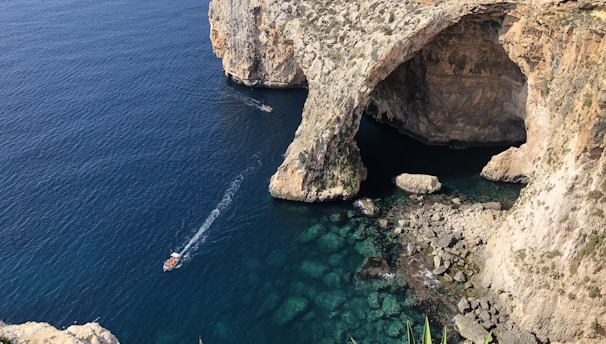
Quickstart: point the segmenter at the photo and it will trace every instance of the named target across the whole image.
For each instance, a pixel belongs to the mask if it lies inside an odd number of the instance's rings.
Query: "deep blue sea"
[[[208,0],[147,1],[59,0],[10,0],[0,2],[0,320],[9,323],[44,321],[60,328],[96,320],[125,343],[197,343],[199,335],[207,343],[345,343],[351,335],[361,343],[400,343],[405,319],[421,322],[421,313],[409,305],[400,285],[367,286],[354,276],[367,256],[378,254],[364,222],[347,202],[311,205],[273,200],[266,188],[300,122],[306,90],[255,90],[234,84],[224,78],[220,60],[213,55],[209,39]],[[359,137],[370,178],[362,193],[375,197],[401,196],[386,179],[397,170],[407,168],[441,174],[450,193],[472,190],[481,198],[517,191],[506,186],[482,181],[476,175],[492,151],[464,152],[446,169],[434,169],[454,155],[444,149],[427,147],[436,160],[425,160],[424,146],[404,140],[380,125],[365,119]],[[182,268],[164,274],[161,264],[171,253],[188,247]],[[274,113],[260,112],[255,102],[270,103]],[[383,165],[396,159],[401,165]]]

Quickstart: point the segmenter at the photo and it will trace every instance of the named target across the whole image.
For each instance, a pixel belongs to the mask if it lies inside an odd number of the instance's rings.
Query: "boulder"
[[[470,304],[469,304],[468,300],[464,297],[462,297],[460,301],[457,304],[457,308],[460,313],[463,314],[471,310]]]
[[[455,274],[454,279],[456,281],[462,283],[466,282],[467,278],[465,274],[461,271],[459,271]]]
[[[502,208],[502,206],[500,202],[486,202],[484,203],[480,203],[484,210],[501,210]]]
[[[444,266],[438,266],[440,267],[435,268],[433,272],[434,275],[439,275],[444,274],[447,270],[448,269]]]
[[[514,327],[510,329],[503,332],[501,340],[502,343],[515,344],[536,344],[537,340],[531,333],[522,331],[518,327]]]
[[[463,337],[470,340],[475,344],[483,344],[484,339],[488,335],[488,331],[481,325],[477,323],[471,319],[465,316],[459,314],[454,317],[455,324],[455,328],[459,333]]]
[[[358,209],[365,215],[371,217],[376,217],[380,215],[380,210],[372,200],[368,198],[362,198],[364,199],[359,199],[355,201],[354,201],[353,205]]]
[[[439,238],[437,242],[436,243],[436,247],[439,248],[446,248],[450,247],[456,243],[456,240],[453,235],[449,234],[448,234]]]
[[[405,191],[416,194],[428,194],[436,192],[441,189],[441,184],[436,176],[427,175],[423,174],[412,174],[404,173],[399,175],[395,178],[395,182],[397,186]]]

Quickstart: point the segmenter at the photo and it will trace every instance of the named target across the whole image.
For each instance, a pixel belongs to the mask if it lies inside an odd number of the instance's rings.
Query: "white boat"
[[[163,270],[164,272],[171,271],[171,270],[179,268],[181,266],[181,262],[180,258],[181,258],[180,254],[175,252],[172,252],[170,258],[165,261],[163,265]]]
[[[261,110],[265,112],[269,112],[268,113],[273,111],[273,108],[271,106],[264,104],[263,104],[259,107],[260,109]]]

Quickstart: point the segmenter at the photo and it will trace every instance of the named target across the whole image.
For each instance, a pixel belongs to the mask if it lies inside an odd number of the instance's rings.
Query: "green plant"
[[[427,317],[425,317],[425,322],[423,330],[423,336],[422,334],[421,344],[432,344],[432,339],[430,329],[429,322]],[[416,344],[414,338],[411,325],[409,320],[407,320],[407,344]],[[447,344],[447,331],[445,327],[442,333],[442,340],[439,342],[442,344]],[[482,343],[487,344],[492,341],[492,331],[490,331]]]
[[[590,94],[586,94],[583,103],[583,107],[591,107],[592,103],[592,95]]]
[[[576,273],[582,259],[586,256],[590,256],[596,258],[606,259],[606,249],[604,246],[606,243],[606,233],[602,233],[600,234],[594,234],[589,237],[585,246],[580,250],[577,253],[571,264],[570,271],[572,273]]]
[[[11,344],[13,343],[12,340],[7,337],[3,336],[0,336],[0,344]]]
[[[423,330],[423,336],[422,334],[421,344],[432,344],[432,340],[428,318],[425,316],[425,322]],[[406,329],[407,340],[406,343],[409,344],[416,344],[413,334],[411,324],[409,320],[407,320]],[[442,338],[439,344],[447,344],[447,331],[445,327],[442,332]],[[483,344],[489,344],[492,340],[492,331],[490,331],[483,341]],[[358,344],[358,342],[352,337],[350,337],[352,344]]]
[[[591,298],[601,297],[600,289],[596,286],[592,286],[589,291],[588,296]]]
[[[524,260],[526,258],[526,254],[525,249],[522,249],[517,251],[517,258],[521,260]]]
[[[590,199],[597,200],[601,198],[604,195],[598,190],[593,190],[589,192],[587,196]]]
[[[576,294],[572,293],[570,293],[569,292],[568,297],[570,300],[575,300],[576,298]]]
[[[552,259],[557,256],[561,256],[562,255],[560,251],[556,249],[557,250],[553,250],[546,253],[547,258]]]

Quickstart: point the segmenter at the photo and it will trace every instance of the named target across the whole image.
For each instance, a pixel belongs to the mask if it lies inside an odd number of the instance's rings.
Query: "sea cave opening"
[[[468,16],[438,34],[409,60],[394,68],[390,75],[376,85],[356,138],[361,151],[362,160],[368,170],[367,180],[362,184],[360,195],[380,197],[395,187],[390,180],[400,173],[424,173],[438,176],[444,187],[444,192],[467,197],[478,196],[477,201],[488,201],[491,193],[501,193],[507,195],[504,203],[514,203],[521,186],[484,181],[479,175],[482,167],[495,155],[512,146],[519,146],[526,141],[525,119],[526,115],[526,77],[509,57],[499,41],[499,36],[503,31],[503,15],[485,14]]]

